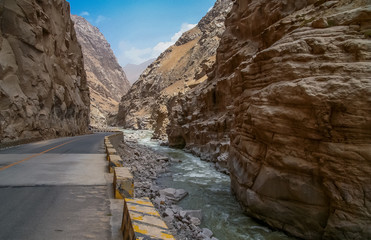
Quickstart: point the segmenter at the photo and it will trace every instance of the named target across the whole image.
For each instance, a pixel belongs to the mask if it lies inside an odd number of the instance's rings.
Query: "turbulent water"
[[[242,210],[230,191],[230,177],[217,171],[212,163],[206,162],[201,160],[195,156],[178,149],[174,149],[162,146],[156,141],[151,141],[152,131],[139,131],[140,138],[138,143],[147,146],[160,153],[168,156],[175,161],[168,170],[172,174],[165,174],[159,177],[157,181],[160,186],[185,189],[190,194],[184,199],[178,205],[187,210],[196,210],[201,209],[203,216],[201,228],[206,227],[213,231],[215,237],[221,240],[243,240],[247,239],[258,240],[286,240],[291,239],[281,232],[273,231],[265,226],[258,223],[249,217],[243,214]],[[125,134],[132,134],[136,131],[130,130],[124,130]]]

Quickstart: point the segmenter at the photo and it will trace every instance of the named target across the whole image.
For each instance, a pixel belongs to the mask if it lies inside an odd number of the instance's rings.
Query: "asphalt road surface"
[[[110,191],[107,176],[107,163],[105,159],[103,138],[111,133],[98,133],[89,135],[48,140],[0,150],[0,239],[8,240],[77,239],[112,239],[110,220],[112,214],[110,210]]]

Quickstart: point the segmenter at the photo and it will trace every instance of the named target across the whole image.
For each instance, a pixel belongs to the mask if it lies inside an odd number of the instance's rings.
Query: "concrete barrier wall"
[[[176,240],[170,233],[167,226],[161,218],[159,214],[149,199],[149,198],[134,199],[130,198],[125,198],[125,201],[123,217],[122,228],[121,229],[123,233],[124,239],[130,239],[134,231],[135,237],[139,239],[146,239],[161,240],[159,239]],[[129,238],[124,238],[127,236]]]
[[[123,240],[134,240],[136,239],[134,230],[128,207],[126,201],[124,201],[123,216],[122,224],[121,229]]]
[[[114,195],[115,198],[124,198],[123,215],[121,230],[122,234],[124,240],[146,239],[161,240],[161,239],[176,240],[170,233],[166,225],[153,205],[148,198],[136,199],[134,197],[134,179],[128,168],[125,167],[125,159],[123,160],[117,153],[118,146],[124,140],[123,132],[120,131],[105,138],[104,142],[107,155],[109,173],[114,173],[113,179]]]
[[[114,177],[113,182],[114,198],[119,199],[129,198],[133,198],[134,196],[134,178],[129,169],[125,167],[114,167]]]

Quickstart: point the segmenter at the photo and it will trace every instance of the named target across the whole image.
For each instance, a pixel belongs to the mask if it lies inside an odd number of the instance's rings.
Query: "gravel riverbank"
[[[199,226],[202,220],[202,214],[201,210],[185,210],[175,204],[189,194],[182,189],[175,189],[171,188],[161,189],[156,182],[157,177],[161,174],[171,174],[166,172],[167,167],[176,160],[155,152],[148,147],[138,144],[138,140],[141,136],[141,130],[130,134],[125,134],[125,141],[121,143],[118,151],[124,162],[124,166],[129,167],[134,176],[135,186],[135,198],[148,197],[160,213],[172,233],[178,240],[203,239],[208,239],[217,240],[213,235],[212,231],[206,228],[201,229]]]

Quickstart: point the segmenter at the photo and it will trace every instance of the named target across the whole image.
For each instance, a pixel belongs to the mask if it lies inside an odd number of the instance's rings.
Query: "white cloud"
[[[119,61],[122,66],[126,65],[127,63],[138,64],[146,61],[153,58],[157,58],[159,55],[176,42],[183,33],[191,29],[196,26],[196,24],[182,23],[180,30],[171,37],[170,41],[162,42],[157,43],[154,47],[150,48],[139,49],[134,47],[130,47],[126,42],[122,41],[119,46],[121,54],[118,57]]]
[[[121,42],[120,45],[120,49],[123,54],[121,55],[123,56],[119,56],[119,61],[122,66],[126,65],[128,63],[138,64],[144,62],[149,59],[152,58],[154,58],[153,54],[153,50],[150,48],[139,49],[134,47],[132,47],[128,49],[123,47],[125,44]]]
[[[191,29],[197,25],[195,24],[193,24],[183,23],[181,27],[180,31],[179,31],[172,36],[171,41],[175,43],[181,36],[183,33]]]
[[[85,11],[84,11],[80,13],[80,16],[89,16],[90,15],[89,12]]]
[[[106,17],[105,17],[101,15],[99,15],[96,20],[95,22],[97,23],[97,24],[106,20]]]
[[[213,6],[209,8],[208,11],[209,12],[212,10]]]

